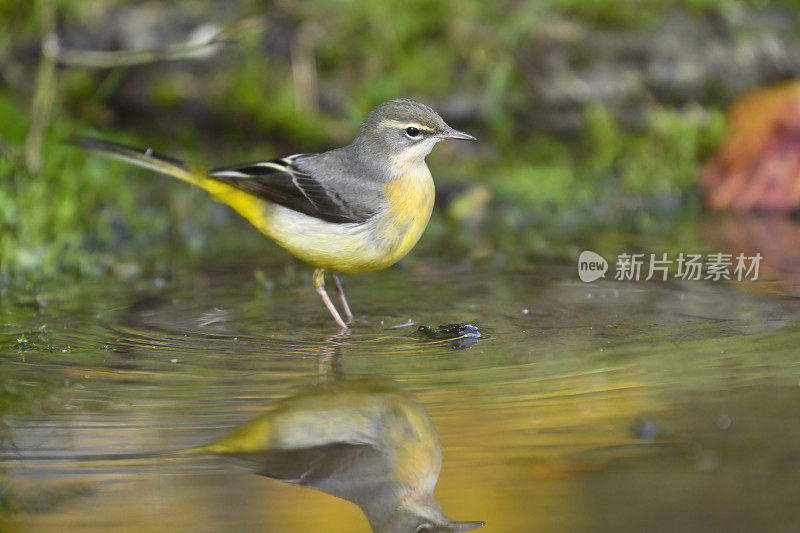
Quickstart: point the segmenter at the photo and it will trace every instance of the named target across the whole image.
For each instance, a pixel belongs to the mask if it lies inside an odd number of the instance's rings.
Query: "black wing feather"
[[[209,176],[251,194],[307,215],[333,223],[362,223],[374,213],[359,213],[336,193],[329,190],[310,174],[302,171],[294,164],[291,158],[268,161],[248,163],[215,169],[210,172]]]

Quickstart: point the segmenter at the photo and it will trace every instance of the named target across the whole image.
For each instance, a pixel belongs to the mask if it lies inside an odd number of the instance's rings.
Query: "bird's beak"
[[[469,140],[476,141],[477,139],[473,136],[465,132],[459,131],[449,127],[442,132],[438,136],[444,139],[450,139]]]

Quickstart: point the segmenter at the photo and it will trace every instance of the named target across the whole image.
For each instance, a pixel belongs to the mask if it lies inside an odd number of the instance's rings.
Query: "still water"
[[[484,521],[486,532],[585,531],[798,531],[800,525],[800,305],[779,282],[580,282],[573,264],[539,264],[518,268],[460,265],[416,257],[395,269],[347,277],[348,294],[357,319],[350,335],[340,335],[305,279],[310,272],[287,275],[282,266],[264,269],[268,281],[255,281],[252,263],[228,268],[188,267],[167,279],[81,283],[30,295],[10,294],[0,301],[0,377],[3,393],[0,474],[3,531],[193,531],[364,532],[396,509],[401,485],[402,497],[457,521]],[[420,336],[417,327],[473,323],[483,335],[469,347]]]

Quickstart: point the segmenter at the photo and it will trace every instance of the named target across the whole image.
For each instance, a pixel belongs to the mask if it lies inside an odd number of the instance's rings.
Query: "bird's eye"
[[[415,138],[419,136],[421,131],[417,128],[412,126],[408,126],[405,130],[406,135],[411,138]]]

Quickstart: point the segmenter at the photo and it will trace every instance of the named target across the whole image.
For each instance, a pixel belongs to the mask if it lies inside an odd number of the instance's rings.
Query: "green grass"
[[[700,165],[724,136],[726,124],[720,107],[654,107],[638,131],[625,130],[600,103],[585,108],[586,125],[578,139],[546,135],[518,117],[517,110],[529,107],[529,82],[520,59],[552,12],[576,18],[594,26],[611,27],[650,24],[676,8],[701,16],[736,8],[786,6],[782,0],[723,2],[708,0],[613,0],[500,3],[447,0],[360,2],[325,0],[313,4],[291,1],[269,7],[265,36],[249,35],[221,52],[222,60],[180,61],[116,70],[58,69],[53,108],[43,138],[43,168],[33,174],[20,158],[30,125],[29,106],[37,66],[21,51],[38,43],[42,2],[11,0],[0,5],[0,20],[10,31],[0,34],[0,56],[4,74],[0,87],[0,195],[0,287],[65,276],[92,277],[113,273],[158,269],[166,253],[211,253],[219,246],[264,246],[242,221],[199,191],[64,145],[62,140],[82,133],[150,147],[201,163],[217,164],[327,148],[348,142],[367,110],[382,100],[403,95],[441,104],[454,92],[473,98],[479,113],[458,126],[478,134],[481,142],[474,157],[453,147],[436,149],[429,161],[437,179],[484,184],[496,197],[486,221],[494,248],[538,254],[554,239],[569,243],[581,240],[587,227],[631,227],[638,231],[661,231],[664,220],[696,215],[699,203],[694,185]],[[292,79],[292,48],[299,31],[310,36],[318,78],[319,110],[299,105]],[[58,0],[55,4],[61,24],[82,24],[89,33],[104,23],[105,11],[129,2],[118,0],[98,5]],[[112,97],[131,83],[141,89],[140,100],[149,103],[141,118],[116,116]],[[264,13],[264,5],[252,0],[219,24]],[[212,13],[204,3],[180,3],[201,18]],[[282,40],[277,52],[265,53],[266,44]],[[453,228],[444,214],[440,227]]]

